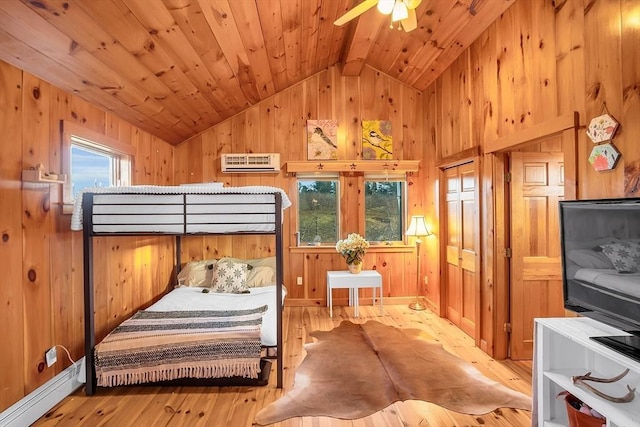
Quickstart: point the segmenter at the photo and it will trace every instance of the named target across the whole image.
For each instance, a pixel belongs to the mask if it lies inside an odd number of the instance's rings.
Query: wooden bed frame
[[[176,236],[176,265],[178,270],[181,264],[181,244],[180,237],[184,235],[274,235],[276,246],[275,250],[276,262],[276,285],[277,373],[277,388],[282,388],[283,379],[282,296],[282,287],[284,283],[283,268],[283,237],[282,233],[283,205],[283,197],[280,192],[248,193],[237,192],[211,193],[191,193],[188,189],[169,194],[142,194],[150,200],[157,196],[158,205],[173,205],[174,211],[179,207],[179,214],[173,214],[171,221],[172,231],[151,232],[135,230],[137,224],[142,229],[150,225],[153,215],[143,209],[136,214],[135,206],[150,206],[150,201],[143,204],[126,204],[126,199],[131,200],[131,195],[142,195],[137,193],[95,193],[87,192],[82,195],[82,203],[84,283],[85,355],[86,379],[86,396],[95,394],[97,383],[94,363],[95,333],[94,304],[93,243],[94,237],[107,236]],[[253,227],[257,231],[211,232],[207,231],[189,232],[189,227],[196,218],[235,215],[239,214],[232,212],[219,212],[221,206],[234,207],[233,203],[228,202],[229,196],[236,199],[244,205],[252,205],[246,201],[254,195],[269,196],[270,201],[255,203],[256,208],[255,212],[242,212],[250,219],[252,214],[264,215],[266,205],[269,213],[274,215],[273,223],[247,221],[241,225],[249,229]],[[126,215],[115,215],[111,213],[96,213],[93,208],[102,196],[106,196],[111,201],[99,203],[101,207],[108,206],[115,209],[124,204],[118,201],[118,196],[124,196],[123,201],[129,209]],[[117,228],[120,217],[127,231],[94,231],[94,220],[101,216],[109,217],[111,226]],[[189,196],[198,196],[198,213],[188,213]],[[167,203],[168,195],[174,196],[181,195],[180,202]],[[220,379],[212,378],[210,385],[220,385]],[[216,198],[221,195],[225,196],[226,202],[216,202]],[[130,222],[131,217],[137,217],[146,220]],[[203,380],[193,381],[193,385],[203,385]],[[273,226],[273,231],[263,231],[265,225],[269,227]],[[222,222],[214,223],[210,222],[211,227],[222,225]],[[197,222],[199,230],[203,228],[202,222]],[[203,194],[208,201],[203,202]],[[182,231],[175,231],[178,226]]]

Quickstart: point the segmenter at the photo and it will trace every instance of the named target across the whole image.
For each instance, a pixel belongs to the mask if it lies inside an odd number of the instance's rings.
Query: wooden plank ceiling
[[[332,65],[341,64],[344,74],[358,75],[365,64],[422,91],[495,20],[516,0],[423,0],[417,10],[418,28],[410,33],[389,28],[390,18],[379,13],[375,7],[342,27],[333,25],[334,20],[357,4],[360,0],[0,0],[0,58],[104,109],[173,144],[177,144],[264,99]]]

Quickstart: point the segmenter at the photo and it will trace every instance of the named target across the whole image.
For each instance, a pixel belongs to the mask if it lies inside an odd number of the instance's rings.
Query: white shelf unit
[[[620,330],[609,326],[590,318],[545,318],[535,319],[534,390],[537,401],[537,414],[538,426],[551,427],[568,425],[566,407],[564,399],[555,397],[562,391],[566,390],[607,418],[607,427],[621,427],[640,426],[640,363],[589,338],[596,336],[630,335]],[[634,401],[626,403],[615,403],[599,397],[584,387],[573,384],[572,376],[584,375],[591,371],[591,376],[602,378],[610,378],[622,373],[627,367],[630,371],[624,378],[614,383],[605,383],[589,382],[591,386],[611,396],[621,397],[627,394],[627,385],[636,389]]]
[[[22,171],[22,181],[25,182],[41,183],[56,184],[64,184],[66,181],[66,174],[60,174],[50,175],[50,174],[38,169],[27,169]]]

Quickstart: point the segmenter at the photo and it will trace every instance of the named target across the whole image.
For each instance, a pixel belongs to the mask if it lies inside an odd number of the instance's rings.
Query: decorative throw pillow
[[[217,260],[213,259],[209,259],[210,260],[194,261],[190,262],[184,265],[177,276],[178,286],[184,286],[188,287],[193,286],[201,286],[205,287],[210,286],[211,282],[212,282],[213,270]]]
[[[248,289],[246,285],[248,270],[248,264],[225,261],[220,261],[215,264],[214,270],[212,288],[212,292],[225,293],[247,293]]]
[[[275,257],[270,257],[250,259],[245,259],[229,257],[223,257],[218,261],[223,262],[235,262],[244,263],[249,265],[249,270],[247,278],[247,287],[250,288],[265,286],[275,285],[276,281],[276,261]]]
[[[640,268],[640,243],[629,241],[623,241],[614,243],[606,244],[601,246],[604,254],[610,259],[615,269],[620,272],[637,272]]]

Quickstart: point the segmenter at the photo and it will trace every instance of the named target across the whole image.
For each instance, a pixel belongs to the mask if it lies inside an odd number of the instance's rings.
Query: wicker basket
[[[606,425],[606,419],[602,418],[598,418],[588,414],[581,412],[570,404],[573,403],[582,404],[582,402],[574,396],[568,393],[565,397],[565,401],[568,417],[569,427],[602,427]]]

